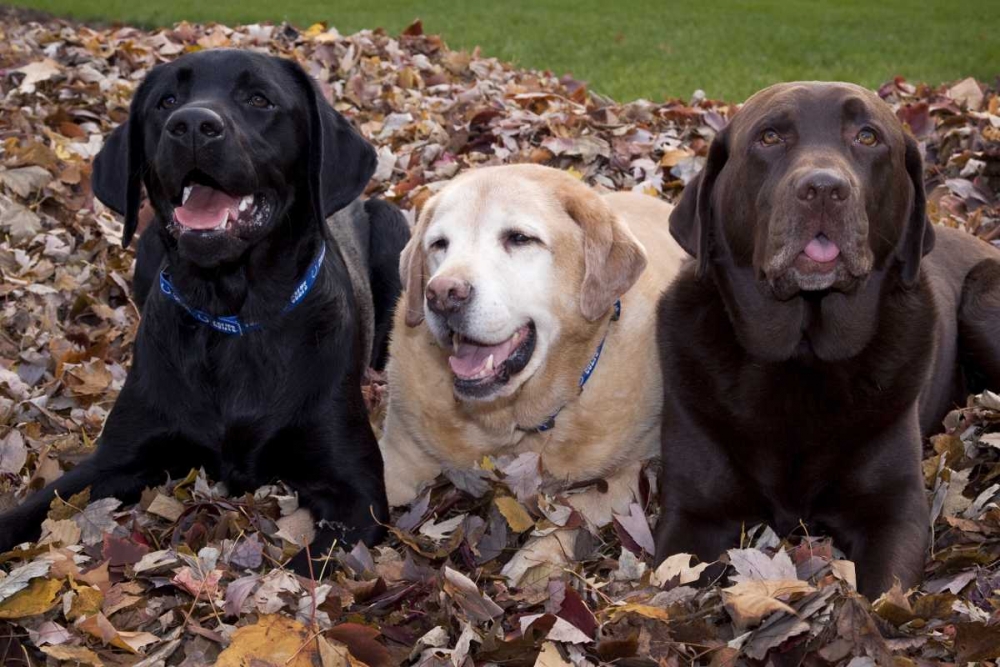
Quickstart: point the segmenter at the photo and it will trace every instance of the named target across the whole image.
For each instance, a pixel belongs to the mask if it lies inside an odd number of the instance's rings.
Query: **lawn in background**
[[[415,3],[398,0],[90,0],[16,0],[12,3],[82,20],[130,23],[147,27],[169,25],[178,20],[223,22],[229,24],[287,20],[302,27],[324,20],[344,33],[381,26],[394,35],[419,16],[427,32],[442,34],[452,48],[482,47],[484,53],[528,67],[572,74],[591,83],[591,88],[622,101],[643,97],[657,101],[669,96],[689,97],[699,87],[715,98],[740,100],[761,87],[780,80],[813,79],[844,79],[873,87],[897,75],[934,84],[969,76],[992,82],[1000,73],[1000,3],[995,0],[834,0],[789,0],[677,2],[673,0],[632,0],[624,3],[605,0],[431,0]]]

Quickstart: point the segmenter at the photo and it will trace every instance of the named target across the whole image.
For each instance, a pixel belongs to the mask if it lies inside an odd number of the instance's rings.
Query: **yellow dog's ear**
[[[410,327],[416,327],[424,320],[424,302],[427,279],[426,256],[423,246],[423,239],[430,221],[434,214],[435,198],[431,198],[420,212],[417,223],[409,240],[400,255],[400,276],[404,286],[404,291],[398,307],[405,307],[405,324]]]
[[[575,187],[560,188],[559,197],[565,210],[583,230],[585,271],[581,292],[580,308],[583,315],[588,321],[595,321],[607,314],[616,301],[632,287],[645,268],[647,261],[645,250],[627,227],[616,216],[605,199],[593,191],[575,182]]]

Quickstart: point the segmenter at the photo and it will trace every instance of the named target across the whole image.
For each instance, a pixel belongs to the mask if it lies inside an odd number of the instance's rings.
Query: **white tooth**
[[[184,187],[182,195],[182,206],[185,205],[192,192],[193,188],[192,184],[188,186]]]
[[[519,331],[516,331],[512,338],[512,343],[515,344],[518,342],[519,338]]]
[[[494,367],[494,355],[490,354],[486,361],[485,367],[485,371],[492,371]]]
[[[244,212],[252,205],[254,197],[253,195],[248,195],[240,199],[239,205],[239,211]]]

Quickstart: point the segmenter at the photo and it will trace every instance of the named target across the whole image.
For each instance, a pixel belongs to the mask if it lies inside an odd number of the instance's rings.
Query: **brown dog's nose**
[[[219,138],[224,134],[225,124],[221,116],[210,109],[202,107],[190,107],[179,110],[172,114],[168,120],[166,129],[174,138],[183,138],[194,132],[196,144],[202,144]]]
[[[431,311],[441,315],[453,314],[462,308],[469,300],[473,291],[472,285],[464,280],[443,276],[438,276],[429,281],[425,293],[426,298]]]
[[[814,205],[820,205],[828,202],[835,205],[843,203],[850,195],[850,185],[847,179],[834,170],[828,169],[817,169],[805,174],[799,181],[796,188],[797,197],[802,201]]]

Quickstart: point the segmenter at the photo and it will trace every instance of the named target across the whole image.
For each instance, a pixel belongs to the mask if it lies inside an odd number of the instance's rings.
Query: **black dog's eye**
[[[767,128],[760,134],[760,143],[766,146],[772,146],[777,145],[783,142],[781,135],[777,131],[772,128]]]
[[[873,129],[866,127],[859,131],[856,137],[857,143],[869,147],[874,146],[878,143],[878,139],[877,135]]]
[[[262,94],[256,93],[249,98],[248,103],[252,107],[260,109],[268,109],[274,106],[271,101]]]
[[[509,231],[505,233],[504,239],[505,245],[508,245],[517,247],[526,246],[539,240],[518,231]]]
[[[430,244],[430,250],[446,250],[449,244],[448,240],[444,238],[441,238],[436,240]]]
[[[171,109],[177,105],[177,97],[171,94],[167,94],[161,99],[159,103],[159,107],[163,109]]]

